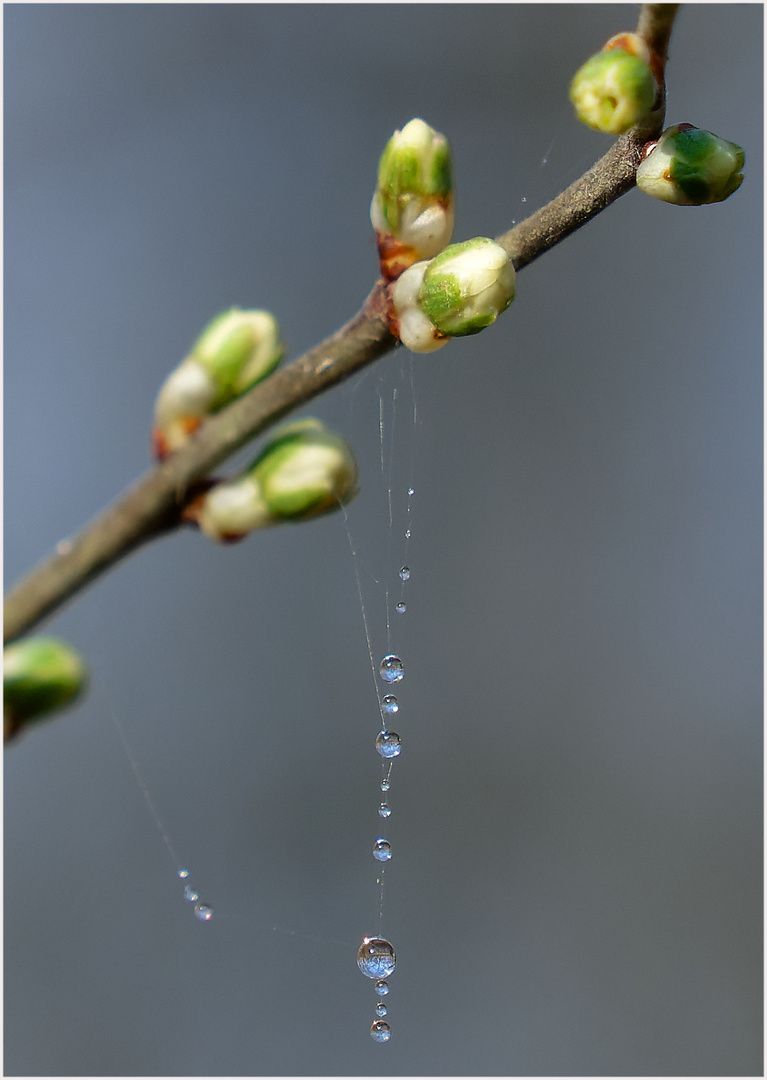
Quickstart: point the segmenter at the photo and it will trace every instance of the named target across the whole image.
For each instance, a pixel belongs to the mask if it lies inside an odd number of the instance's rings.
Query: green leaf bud
[[[276,431],[268,444],[240,477],[216,484],[188,508],[185,518],[195,521],[209,538],[222,542],[241,540],[248,532],[287,520],[303,520],[333,511],[356,494],[357,470],[355,459],[347,443],[318,420],[308,418],[284,426]]]
[[[213,318],[197,340],[190,353],[165,381],[156,399],[153,435],[156,456],[162,458],[186,444],[206,417],[222,408],[273,371],[284,354],[277,322],[268,311],[232,309]]]
[[[615,135],[624,133],[649,114],[653,106],[657,92],[657,86],[651,70],[651,55],[646,45],[638,35],[626,33],[614,37],[576,72],[570,87],[570,97],[579,119],[589,127],[602,132]]]
[[[494,322],[498,315],[510,305],[515,295],[515,270],[510,258],[504,248],[489,238],[478,237],[471,240],[451,245],[429,262],[418,295],[419,306],[438,330],[450,336],[465,336],[477,333]]]
[[[451,156],[447,139],[417,117],[392,135],[380,160],[377,186],[370,208],[371,221],[377,234],[382,271],[387,280],[393,280],[416,261],[433,256],[443,249],[452,236],[454,220]]]
[[[656,199],[678,205],[694,206],[724,201],[740,187],[745,157],[742,147],[689,124],[678,124],[666,129],[648,155],[639,165],[636,176],[637,186],[645,193]]]
[[[81,694],[87,683],[87,670],[80,656],[66,643],[56,638],[34,637],[12,643],[4,649],[4,712],[6,737],[14,735],[23,724],[42,715],[70,704]]]

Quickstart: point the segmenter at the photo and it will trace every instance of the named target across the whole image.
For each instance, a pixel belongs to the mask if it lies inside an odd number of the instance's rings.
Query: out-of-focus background
[[[399,953],[390,996],[391,1043],[371,1042],[374,992],[354,964],[360,937],[379,928],[372,843],[379,830],[378,718],[349,543],[341,515],[256,536],[236,547],[218,549],[192,531],[149,545],[45,625],[81,649],[95,675],[84,704],[33,731],[7,753],[5,777],[5,1073],[21,1075],[724,1075],[761,1074],[761,697],[762,7],[750,5],[684,6],[671,43],[668,121],[702,125],[746,147],[746,182],[728,203],[695,210],[664,205],[634,191],[519,276],[517,301],[492,330],[413,361],[402,349],[308,408],[346,436],[360,458],[362,493],[348,512],[376,658],[386,651],[384,585],[396,579],[409,523],[411,577],[391,641],[406,663],[398,725],[405,749],[393,772],[383,929]],[[356,312],[377,272],[367,212],[379,155],[393,129],[420,115],[451,138],[457,182],[456,239],[501,233],[580,175],[611,141],[577,124],[566,96],[573,71],[612,34],[634,26],[637,8],[612,5],[9,5],[5,13],[6,580],[10,584],[147,469],[152,404],[159,385],[212,315],[231,304],[273,309],[294,357]],[[116,717],[178,858],[217,915],[208,926],[195,921],[112,717]],[[378,422],[383,398],[395,504],[391,554]],[[416,490],[408,523],[401,495],[411,481]]]

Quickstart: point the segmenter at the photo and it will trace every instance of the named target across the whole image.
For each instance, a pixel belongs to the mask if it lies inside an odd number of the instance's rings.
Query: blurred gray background
[[[401,349],[308,409],[348,437],[359,457],[363,492],[348,511],[376,657],[386,649],[384,590],[401,563],[402,493],[414,477],[408,613],[395,624],[393,643],[407,664],[398,727],[406,747],[394,770],[384,927],[400,958],[390,994],[391,1043],[371,1042],[374,993],[354,964],[361,935],[376,931],[377,712],[347,534],[340,514],[219,549],[191,531],[145,548],[45,625],[80,648],[95,674],[84,704],[38,728],[7,752],[5,779],[5,1073],[28,1075],[761,1075],[761,698],[762,6],[683,7],[671,44],[668,121],[702,125],[746,147],[746,182],[728,203],[698,210],[669,207],[634,191],[519,276],[517,301],[493,330],[414,361]],[[146,469],[153,401],[159,385],[213,314],[232,304],[273,309],[294,357],[356,312],[377,272],[367,212],[379,155],[392,129],[420,115],[451,138],[457,181],[456,239],[500,233],[574,180],[611,142],[575,122],[566,96],[572,72],[612,34],[635,25],[636,6],[420,5],[17,5],[5,7],[5,288],[6,576],[10,584]],[[217,916],[208,926],[195,921],[111,716],[117,717],[175,851]],[[394,521],[391,559],[377,417],[397,389],[397,414],[383,441],[393,458]],[[419,421],[411,420],[411,370]]]

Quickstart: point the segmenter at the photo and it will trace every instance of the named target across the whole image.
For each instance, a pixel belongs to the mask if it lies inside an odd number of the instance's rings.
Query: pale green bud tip
[[[279,363],[284,353],[277,322],[269,312],[257,310],[241,310],[234,308],[221,314],[211,321],[198,339],[190,353],[165,381],[156,400],[153,434],[157,456],[161,458],[185,445],[206,417],[220,409],[269,374]]]
[[[396,255],[397,263],[389,277],[393,278],[414,261],[437,254],[450,241],[454,220],[450,147],[446,138],[420,119],[413,119],[400,131],[396,131],[387,144],[379,164],[377,187],[371,205],[371,221],[379,236],[379,244],[388,238],[387,250],[381,250],[382,262]],[[413,250],[406,254],[400,250],[389,252],[392,239],[398,246]]]
[[[4,702],[7,728],[13,733],[20,725],[28,720],[71,703],[81,694],[87,682],[87,670],[81,658],[68,644],[55,638],[35,637],[13,643],[4,649]]]
[[[653,105],[657,88],[648,63],[643,58],[623,49],[612,48],[592,56],[576,73],[570,86],[570,97],[579,119],[588,126],[601,132],[616,135],[627,131],[649,113]]]
[[[745,159],[744,151],[739,145],[720,138],[708,131],[685,124],[677,124],[665,130],[654,148],[637,169],[637,185],[644,192],[654,198],[678,205],[701,205],[724,201],[740,187],[743,179],[742,171]]]
[[[494,322],[498,315],[509,306],[515,295],[515,271],[509,255],[499,244],[488,238],[480,237],[450,246],[428,263],[418,295],[419,307],[439,331],[450,336],[465,336],[477,333]]]
[[[356,492],[357,468],[353,453],[344,439],[332,432],[317,419],[305,419],[285,426],[278,430],[248,471],[258,483],[265,503],[276,518],[310,518],[339,508],[341,504],[350,500]]]

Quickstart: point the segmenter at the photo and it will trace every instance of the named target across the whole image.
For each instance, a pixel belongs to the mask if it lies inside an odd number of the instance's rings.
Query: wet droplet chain
[[[188,901],[194,904],[194,914],[201,922],[208,922],[213,918],[214,910],[211,906],[201,901],[197,892],[188,881],[189,875],[189,869],[179,869],[177,873],[179,878],[185,882],[184,887],[184,898]]]

